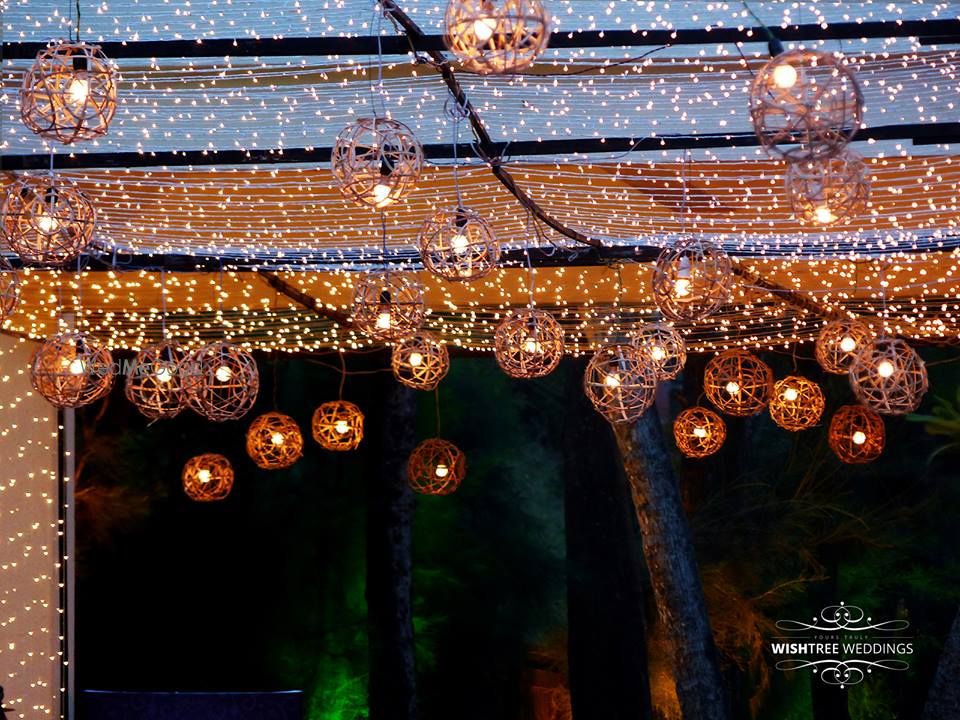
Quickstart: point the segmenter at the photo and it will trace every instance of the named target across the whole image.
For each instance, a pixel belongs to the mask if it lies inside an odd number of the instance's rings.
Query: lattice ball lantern
[[[835,374],[847,374],[854,357],[867,345],[873,342],[875,334],[871,328],[861,320],[853,319],[841,319],[829,322],[822,328],[815,343],[815,357],[822,368],[827,372]]]
[[[423,322],[425,313],[423,287],[416,279],[394,272],[367,272],[355,282],[352,309],[352,319],[358,329],[370,337],[383,342],[395,341],[405,338],[419,329]]]
[[[642,353],[647,355],[655,368],[658,380],[662,381],[676,378],[684,368],[687,355],[685,342],[682,335],[671,325],[664,323],[650,323],[640,328],[633,336],[632,343],[635,348]]]
[[[112,356],[108,348],[96,338],[79,332],[64,332],[48,339],[35,350],[31,364],[31,381],[34,389],[54,406],[62,408],[74,408],[86,405],[105,396],[110,390],[113,383],[115,368]]]
[[[720,416],[710,409],[699,406],[695,406],[686,409],[679,413],[674,422],[673,429],[674,438],[678,448],[685,456],[693,458],[704,458],[716,453],[724,444],[726,437],[726,425]]]
[[[818,384],[801,376],[788,376],[775,383],[769,405],[769,411],[772,419],[779,426],[790,431],[806,430],[818,424],[825,408],[825,397]]]
[[[417,390],[434,390],[446,375],[450,366],[449,354],[446,346],[428,332],[419,332],[398,342],[392,350],[391,365],[394,376],[400,383]]]
[[[425,267],[434,274],[448,281],[474,281],[489,275],[498,265],[500,254],[500,247],[492,226],[478,213],[462,207],[454,210],[439,211],[428,217],[421,229],[419,237],[419,248]]]
[[[332,172],[339,189],[346,198],[375,209],[382,209],[402,199],[414,189],[420,177],[423,164],[423,148],[411,129],[399,121],[381,118],[360,118],[345,127],[337,137],[331,156]]]
[[[720,308],[730,297],[732,282],[732,263],[728,255],[721,249],[697,239],[685,239],[661,251],[653,268],[652,289],[655,302],[664,316],[675,321],[696,321],[705,318]]]
[[[762,145],[770,152],[775,152],[793,161],[835,155],[852,139],[863,121],[863,97],[855,77],[839,58],[830,53],[799,49],[782,53],[773,58],[757,73],[750,91],[750,111],[755,131]]]
[[[564,335],[562,327],[549,312],[529,307],[511,311],[498,325],[495,332],[495,356],[502,370],[511,377],[524,379],[542,377],[552,372],[558,365],[564,353]]]
[[[87,247],[93,238],[96,222],[96,214],[94,206],[84,193],[73,183],[48,176],[25,176],[7,186],[0,211],[0,238],[24,263],[50,265],[63,265],[76,259]]]
[[[446,11],[446,44],[468,70],[482,74],[506,74],[515,73],[530,67],[547,47],[550,36],[550,17],[540,0],[449,0]]]
[[[767,406],[773,389],[773,374],[771,368],[761,360],[747,351],[734,349],[726,351],[712,358],[707,364],[704,375],[704,390],[708,398],[718,409],[730,415],[744,417],[757,414]]]
[[[176,341],[164,340],[158,343],[146,346],[139,351],[128,371],[125,386],[125,394],[128,400],[146,417],[152,420],[176,417],[187,404],[187,392],[184,386],[184,366],[188,359],[188,354],[185,348]]]
[[[259,390],[259,371],[255,360],[251,354],[236,345],[226,342],[215,342],[195,350],[184,364],[183,375],[188,404],[194,410],[211,421],[218,422],[240,419],[254,406]]]
[[[0,254],[0,324],[12,315],[19,303],[20,295],[20,281],[19,274],[6,257]]]
[[[831,448],[843,463],[860,464],[873,461],[882,453],[885,443],[885,427],[882,417],[874,411],[860,405],[847,405],[839,408],[832,417],[829,428],[828,441]]]
[[[613,424],[629,423],[641,417],[652,405],[655,399],[657,383],[656,369],[650,359],[631,345],[618,344],[601,348],[593,356],[587,366],[584,377],[584,391],[597,411]]]
[[[850,222],[865,213],[870,196],[870,179],[865,164],[859,155],[848,149],[844,149],[834,156],[801,160],[789,164],[785,179],[786,191],[794,214],[800,222],[826,227]]]
[[[340,400],[323,403],[315,410],[312,420],[312,434],[314,439],[322,448],[332,451],[350,451],[355,450],[363,439],[364,427],[364,416],[359,407],[352,403]]]
[[[901,415],[913,412],[918,408],[928,389],[928,377],[924,361],[914,349],[903,340],[883,337],[863,347],[850,364],[849,375],[851,386],[859,401],[879,413],[889,415]]]
[[[97,138],[106,134],[116,111],[118,76],[112,63],[103,53],[100,46],[79,42],[59,42],[40,51],[30,69],[25,72],[20,93],[21,118],[29,129],[40,136],[66,144]]]
[[[192,500],[202,502],[218,501],[226,498],[231,491],[234,483],[234,472],[228,459],[223,455],[212,453],[206,453],[194,457],[188,460],[182,471],[182,483],[185,494]]]
[[[416,492],[429,495],[449,495],[457,490],[466,476],[466,459],[462,451],[453,444],[440,438],[432,438],[422,442],[412,451],[407,464],[408,485]]]
[[[249,456],[259,468],[268,470],[289,468],[301,458],[303,449],[303,436],[295,420],[289,416],[279,412],[268,412],[256,418],[248,429],[246,436],[246,449]]]

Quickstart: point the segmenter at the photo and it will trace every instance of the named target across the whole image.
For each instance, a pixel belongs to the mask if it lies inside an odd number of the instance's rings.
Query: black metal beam
[[[347,37],[237,38],[130,41],[106,41],[99,43],[105,53],[113,59],[140,58],[260,57],[297,56],[370,55],[379,52],[376,36]],[[549,45],[555,49],[735,43],[768,42],[764,28],[715,27],[671,30],[617,30],[558,32],[552,35]],[[938,19],[897,21],[843,22],[828,25],[808,24],[771,28],[783,42],[826,40],[917,37],[923,42],[952,44],[960,42],[960,20]],[[2,59],[31,59],[47,44],[39,42],[3,42]],[[410,51],[411,41],[401,36],[387,36],[380,39],[379,45],[385,55],[404,55]],[[442,35],[427,35],[413,42],[414,49],[424,52],[446,50]]]

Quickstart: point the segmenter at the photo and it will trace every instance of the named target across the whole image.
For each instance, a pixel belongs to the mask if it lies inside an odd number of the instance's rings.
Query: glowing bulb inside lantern
[[[58,219],[53,215],[43,212],[37,218],[37,227],[43,234],[50,234],[58,230],[60,224]]]
[[[71,81],[66,93],[68,102],[75,106],[81,106],[86,103],[89,93],[89,82],[85,79],[81,77],[76,77]]]
[[[621,378],[616,374],[611,373],[606,375],[604,379],[604,383],[606,387],[613,389],[619,388],[621,384]]]
[[[375,202],[376,208],[384,207],[392,202],[392,198],[390,196],[391,190],[390,186],[381,182],[376,184],[372,190],[372,196]]]
[[[391,326],[391,315],[389,311],[381,311],[378,315],[376,321],[376,328],[382,330],[389,330]]]
[[[741,389],[739,384],[735,381],[731,381],[726,384],[725,388],[726,392],[732,396],[739,394]]]
[[[221,365],[216,369],[215,373],[215,377],[218,381],[223,383],[227,382],[232,378],[233,374],[232,370],[226,365]]]
[[[197,474],[197,479],[202,483],[208,483],[211,479],[211,471],[205,468],[199,470]]]
[[[525,340],[523,346],[524,352],[531,354],[538,354],[542,352],[542,347],[540,343],[534,338],[530,337]]]
[[[837,217],[829,207],[825,205],[819,205],[814,211],[814,215],[817,222],[821,224],[829,224],[836,221]]]
[[[663,361],[666,357],[666,352],[662,347],[658,345],[654,345],[651,349],[651,356],[654,361],[659,362]]]
[[[790,64],[785,63],[777,66],[773,72],[773,81],[777,88],[786,90],[795,86],[798,80],[798,74],[796,69]]]
[[[468,239],[463,233],[458,233],[451,238],[451,247],[454,252],[459,253],[463,253],[468,249],[469,243]]]
[[[449,469],[447,465],[441,463],[437,465],[435,469],[435,473],[436,477],[441,478],[447,477],[449,473]]]
[[[707,437],[708,433],[706,428],[698,426],[694,428],[693,433],[695,437],[702,439]]]
[[[845,335],[841,340],[839,346],[841,350],[845,353],[849,353],[853,351],[856,347],[856,343],[855,339],[848,335]]]
[[[173,377],[173,374],[170,368],[165,366],[161,366],[156,372],[156,377],[157,381],[163,383],[167,383],[171,381]]]
[[[279,446],[283,445],[284,441],[284,435],[280,432],[276,432],[272,433],[271,438],[272,445]]]
[[[334,425],[335,431],[339,434],[346,434],[350,428],[348,422],[345,420],[337,420]]]
[[[483,43],[487,42],[493,35],[497,26],[497,22],[495,18],[485,17],[474,21],[473,26],[473,30],[477,40]]]
[[[793,402],[797,400],[799,396],[797,389],[792,387],[788,387],[783,394],[784,399],[789,402]]]
[[[866,441],[867,438],[864,432],[859,430],[854,432],[851,439],[853,443],[857,445],[863,445]]]
[[[409,356],[409,364],[413,367],[418,367],[422,365],[424,359],[422,354],[418,352],[412,352]]]
[[[69,364],[68,369],[71,374],[76,375],[80,375],[84,374],[85,370],[85,361],[81,358],[74,358]]]
[[[895,369],[893,364],[888,360],[882,360],[877,366],[877,371],[878,375],[882,378],[887,378],[891,377],[894,373]]]
[[[691,293],[691,282],[689,278],[679,277],[681,278],[676,279],[674,285],[674,293],[675,297],[680,298],[688,297]]]

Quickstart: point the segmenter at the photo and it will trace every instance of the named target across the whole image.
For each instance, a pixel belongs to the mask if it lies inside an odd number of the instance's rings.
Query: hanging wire
[[[161,341],[167,341],[167,331],[166,327],[167,311],[166,284],[166,268],[162,266],[161,271]]]
[[[81,26],[81,11],[80,0],[76,0],[76,17],[75,40],[76,42],[80,42]]]
[[[338,352],[340,361],[341,371],[341,378],[339,386],[338,397],[339,401],[343,399],[343,394],[347,373],[345,359],[345,354],[342,350]]]
[[[682,190],[681,204],[680,233],[682,237],[686,232],[686,224],[688,208],[687,167],[690,157],[690,150],[685,148],[681,163],[681,192]]]
[[[444,110],[447,116],[451,118],[453,122],[453,147],[452,151],[453,157],[453,173],[458,209],[463,207],[460,181],[459,166],[458,147],[460,134],[459,130],[461,121],[466,117],[466,108],[456,97],[451,90],[444,106]]]
[[[82,260],[79,255],[77,258],[77,267],[75,277],[76,287],[77,291],[75,309],[75,326],[78,330],[81,324],[81,320],[83,316],[82,299],[82,280],[81,276],[82,268]]]
[[[525,248],[525,255],[527,267],[529,275],[528,287],[529,291],[529,307],[532,308],[535,306],[534,293],[534,287],[535,277],[530,254],[529,248]]]
[[[441,419],[440,404],[439,387],[434,389],[435,401],[436,427],[436,436],[440,437]]]

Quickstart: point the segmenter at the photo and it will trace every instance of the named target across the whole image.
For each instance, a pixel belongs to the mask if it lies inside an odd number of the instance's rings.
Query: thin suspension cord
[[[436,436],[439,437],[440,435],[441,421],[440,402],[439,391],[439,387],[434,389],[435,399],[436,427]]]
[[[161,333],[162,335],[161,340],[165,341],[167,338],[167,331],[166,327],[167,311],[166,284],[166,271],[165,267],[161,267]]]
[[[385,212],[381,208],[380,212],[381,228],[381,262],[385,271],[389,270],[387,262],[387,226]]]
[[[534,295],[534,287],[535,277],[530,255],[529,248],[525,248],[525,252],[526,262],[529,274],[529,280],[528,284],[529,292],[529,307],[533,308],[535,304]]]
[[[76,42],[80,42],[81,26],[81,11],[80,0],[76,0],[76,21],[75,38]]]
[[[343,394],[345,382],[347,374],[345,359],[345,353],[342,351],[338,352],[341,368],[341,378],[339,386],[338,397],[339,401],[343,399]]]

